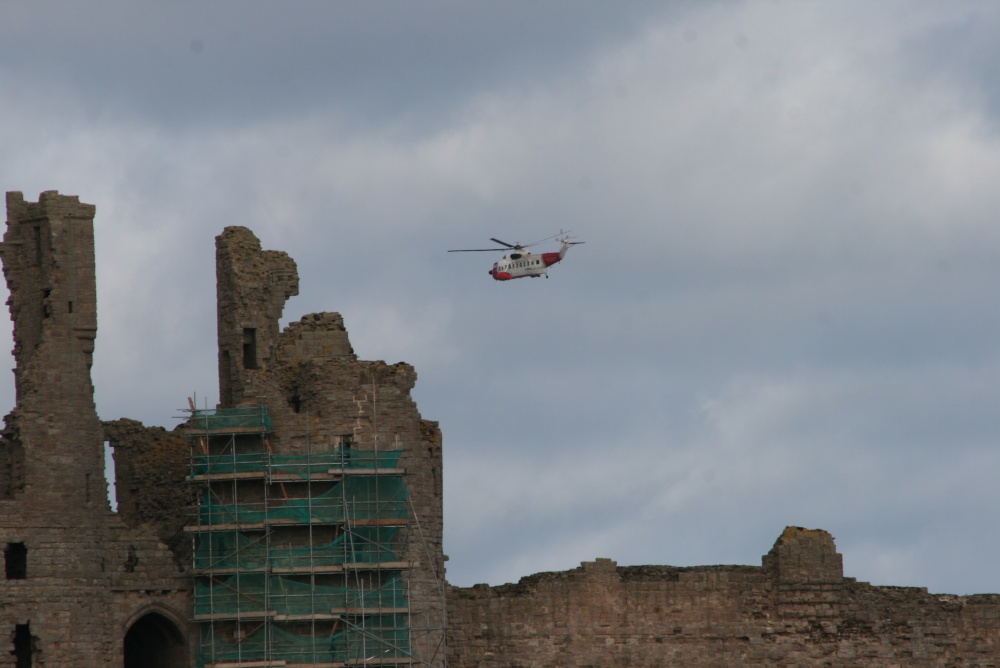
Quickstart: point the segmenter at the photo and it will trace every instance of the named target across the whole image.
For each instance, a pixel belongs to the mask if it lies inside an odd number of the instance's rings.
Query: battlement
[[[843,577],[843,558],[836,550],[833,537],[827,531],[788,526],[781,534],[768,554],[763,557],[762,562],[769,575],[777,580],[808,581],[840,581]]]
[[[762,665],[829,666],[837,667],[991,665],[1000,650],[1000,594],[964,597],[931,595],[923,588],[877,587],[842,576],[842,561],[829,532],[788,526],[759,566],[618,566],[613,560],[599,559],[568,571],[530,575],[514,584],[449,589],[449,667],[463,667],[625,665],[637,668]]]

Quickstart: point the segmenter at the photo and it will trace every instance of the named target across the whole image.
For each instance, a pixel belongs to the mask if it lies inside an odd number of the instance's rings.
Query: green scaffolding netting
[[[409,656],[409,636],[405,615],[372,615],[363,619],[358,625],[348,625],[347,629],[328,637],[314,637],[298,636],[277,628],[268,630],[263,628],[249,635],[240,642],[228,642],[218,637],[207,627],[202,629],[199,663],[218,662],[281,660],[291,663],[343,662],[379,658],[401,658]]]
[[[192,415],[187,424],[190,428],[203,430],[224,432],[229,429],[259,429],[268,433],[271,429],[271,422],[268,409],[263,407],[237,407],[222,409],[201,409],[192,411]]]
[[[308,584],[282,576],[259,574],[235,574],[221,581],[198,580],[195,587],[194,611],[196,615],[231,615],[269,612],[285,616],[304,616],[349,611],[367,610],[375,612],[381,609],[407,607],[406,593],[399,576],[393,576],[377,588],[363,589]]]
[[[316,567],[352,563],[380,563],[398,561],[397,556],[391,546],[398,532],[398,527],[356,527],[347,531],[328,544],[310,547],[283,545],[273,545],[269,548],[261,541],[235,531],[221,531],[200,535],[195,553],[195,567],[201,569],[255,569],[267,566],[274,568]]]
[[[218,503],[207,494],[200,507],[200,521],[202,525],[239,524],[262,524],[270,522],[303,523],[338,523],[352,520],[403,519],[407,517],[406,505],[407,491],[402,477],[360,477],[346,479],[338,483],[325,493],[305,499],[274,500],[270,503],[232,504]]]
[[[193,458],[192,475],[227,474],[242,472],[267,471],[271,473],[285,473],[297,476],[306,481],[313,475],[327,473],[331,469],[359,469],[396,468],[403,451],[399,450],[375,451],[348,449],[336,449],[308,455],[273,455],[267,452],[232,453],[215,455],[198,455]]]

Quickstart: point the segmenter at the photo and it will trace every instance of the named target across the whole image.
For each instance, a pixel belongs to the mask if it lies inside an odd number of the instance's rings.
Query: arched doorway
[[[187,647],[182,633],[174,623],[162,614],[151,612],[138,619],[129,629],[124,638],[124,668],[184,668],[188,667],[187,654]]]

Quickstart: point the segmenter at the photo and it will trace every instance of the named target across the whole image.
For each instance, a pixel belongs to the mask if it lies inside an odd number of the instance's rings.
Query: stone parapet
[[[934,666],[1000,666],[1000,596],[936,597],[919,588],[878,587],[833,575],[840,562],[829,533],[789,527],[764,559],[764,566],[722,566],[679,568],[663,566],[617,566],[610,560],[589,561],[570,571],[529,576],[515,584],[449,589],[449,668],[501,668],[586,667],[626,665],[632,668],[766,666],[837,667]]]

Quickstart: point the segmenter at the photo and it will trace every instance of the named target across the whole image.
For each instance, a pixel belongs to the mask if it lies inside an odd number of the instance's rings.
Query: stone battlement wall
[[[515,584],[449,589],[449,667],[504,668],[628,666],[635,668],[711,666],[1000,666],[1000,595],[935,596],[920,588],[878,587],[843,577],[832,537],[827,532],[788,527],[760,566],[714,566],[681,568],[665,566],[620,567],[604,558],[569,571],[528,576]]]

